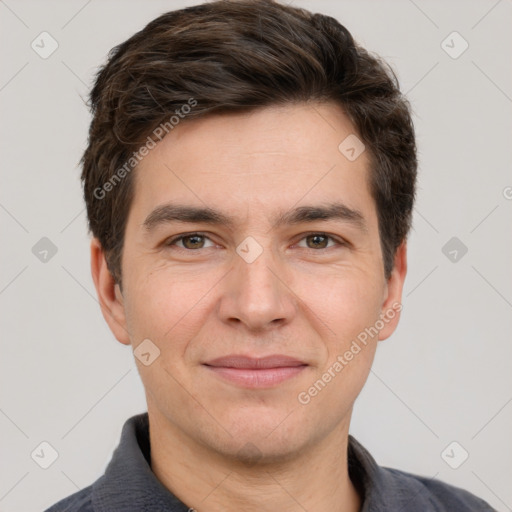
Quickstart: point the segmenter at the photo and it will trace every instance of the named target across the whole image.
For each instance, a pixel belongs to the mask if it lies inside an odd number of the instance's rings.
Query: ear
[[[395,330],[398,324],[402,307],[401,301],[404,282],[407,270],[407,251],[406,240],[397,249],[395,256],[393,269],[386,285],[386,291],[380,317],[385,325],[380,331],[378,339],[383,340],[387,339]]]
[[[103,249],[98,239],[94,237],[91,242],[91,271],[102,313],[110,329],[118,341],[126,345],[130,345],[130,337],[127,329],[124,304],[122,295],[118,284],[116,284],[108,268]]]

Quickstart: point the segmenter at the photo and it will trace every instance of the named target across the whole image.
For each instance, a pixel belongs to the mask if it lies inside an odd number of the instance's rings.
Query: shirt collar
[[[163,510],[171,512],[188,512],[189,508],[179,500],[159,481],[151,470],[150,461],[149,424],[148,413],[144,413],[129,418],[124,424],[119,445],[115,450],[103,476],[93,485],[92,495],[93,509],[98,512],[110,512],[120,510],[124,512],[137,512],[143,510],[147,512],[162,512]]]

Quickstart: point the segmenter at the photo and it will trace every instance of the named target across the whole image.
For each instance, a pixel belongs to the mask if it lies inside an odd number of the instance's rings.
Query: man
[[[468,492],[432,479],[380,467],[348,431],[353,405],[368,376],[378,341],[388,338],[397,326],[407,265],[406,244],[414,200],[417,163],[414,133],[407,101],[401,96],[396,78],[385,64],[355,44],[349,32],[332,18],[268,1],[213,2],[164,14],[115,49],[97,77],[91,96],[93,116],[82,176],[90,226],[92,274],[104,316],[117,341],[132,346],[146,393],[148,412],[127,420],[120,443],[104,475],[95,483],[51,507],[49,511],[304,511],[484,511],[492,508]]]

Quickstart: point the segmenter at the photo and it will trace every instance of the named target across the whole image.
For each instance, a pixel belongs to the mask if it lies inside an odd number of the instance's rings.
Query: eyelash
[[[164,244],[167,247],[173,246],[177,242],[189,237],[200,236],[209,240],[212,241],[208,235],[204,233],[200,232],[193,232],[189,233],[186,233],[167,240]],[[319,235],[327,238],[334,242],[338,247],[348,246],[348,243],[333,236],[323,232],[311,232],[303,234],[303,235],[299,242],[310,236]],[[192,252],[198,252],[199,250],[205,248],[192,249],[184,248],[175,246],[177,249],[191,253]],[[333,246],[324,248],[316,249],[306,247],[305,249],[311,251],[315,252],[319,252],[323,250],[332,249]]]

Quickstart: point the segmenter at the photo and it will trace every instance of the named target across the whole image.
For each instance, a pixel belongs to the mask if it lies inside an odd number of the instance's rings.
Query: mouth
[[[239,386],[247,388],[271,388],[303,372],[309,365],[303,361],[283,355],[273,355],[261,358],[257,358],[240,355],[230,355],[209,361],[203,364],[206,368],[218,377]]]

